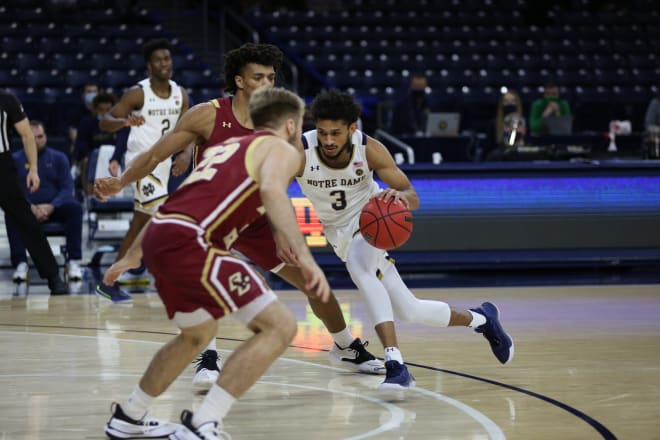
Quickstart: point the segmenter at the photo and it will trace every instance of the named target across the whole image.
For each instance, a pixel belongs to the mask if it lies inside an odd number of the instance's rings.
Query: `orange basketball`
[[[360,215],[360,231],[368,243],[380,249],[389,250],[399,247],[409,239],[413,229],[413,217],[411,212],[402,204],[394,204],[392,197],[387,203],[373,196],[363,208]]]

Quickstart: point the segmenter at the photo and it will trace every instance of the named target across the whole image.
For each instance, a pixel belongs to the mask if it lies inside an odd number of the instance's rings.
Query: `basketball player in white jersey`
[[[398,344],[393,320],[395,312],[400,320],[442,327],[462,325],[472,327],[487,338],[495,355],[501,363],[507,363],[513,358],[514,350],[512,339],[501,327],[496,306],[487,302],[469,311],[456,310],[443,302],[417,299],[403,282],[387,253],[368,244],[359,232],[359,220],[361,209],[371,197],[376,196],[386,201],[392,199],[412,210],[419,207],[418,196],[407,176],[397,167],[391,155],[383,144],[357,130],[356,122],[360,114],[360,106],[350,95],[331,90],[319,94],[312,104],[311,110],[316,129],[304,133],[302,143],[304,157],[297,178],[303,192],[312,203],[324,228],[325,235],[338,257],[344,261],[352,279],[365,299],[370,316],[375,324],[375,329],[385,349],[386,380],[378,388],[389,399],[402,399],[405,390],[414,384],[414,379],[405,366]],[[372,177],[374,170],[388,188],[382,191]]]
[[[164,135],[173,129],[180,117],[189,108],[189,100],[185,89],[171,80],[173,69],[170,43],[165,39],[149,40],[143,47],[143,53],[149,76],[127,91],[120,100],[104,117],[100,122],[100,129],[113,132],[127,126],[131,127],[124,160],[127,167],[140,154],[146,151]],[[170,158],[159,164],[148,176],[133,183],[134,197],[134,215],[129,228],[118,250],[117,260],[122,258],[139,232],[168,196],[168,184],[172,162]],[[132,297],[119,288],[119,284],[107,285],[102,283],[97,286],[97,293],[116,302],[130,302]],[[116,176],[119,170],[119,163],[113,160],[110,165],[110,172]]]

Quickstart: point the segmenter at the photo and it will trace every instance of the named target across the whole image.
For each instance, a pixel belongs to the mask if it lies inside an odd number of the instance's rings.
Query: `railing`
[[[382,139],[397,148],[404,151],[407,156],[407,164],[415,164],[415,156],[414,149],[409,145],[403,142],[394,136],[381,129],[377,129],[375,132],[375,138],[380,140]]]

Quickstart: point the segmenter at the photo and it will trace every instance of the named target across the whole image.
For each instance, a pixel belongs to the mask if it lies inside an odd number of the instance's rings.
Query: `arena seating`
[[[333,86],[351,91],[357,95],[368,94],[380,100],[389,100],[404,90],[411,71],[426,72],[435,95],[459,103],[463,113],[469,114],[476,108],[487,106],[492,117],[501,85],[519,89],[526,107],[540,94],[540,88],[546,80],[552,78],[564,88],[563,93],[577,111],[576,130],[604,131],[609,119],[630,119],[639,130],[645,106],[657,91],[660,61],[654,48],[660,43],[660,16],[652,0],[641,0],[605,9],[609,2],[585,1],[568,5],[560,2],[550,8],[546,23],[536,23],[533,9],[537,7],[533,1],[495,2],[477,0],[448,2],[439,0],[408,2],[365,0],[353,3],[346,11],[254,11],[248,19],[269,40],[302,58]]]
[[[483,0],[398,2],[391,0],[364,0],[346,3],[344,10],[320,12],[277,9],[270,13],[256,8],[243,17],[260,32],[262,40],[277,44],[298,64],[302,75],[322,80],[322,85],[338,87],[352,92],[371,107],[366,109],[366,116],[378,114],[373,107],[382,102],[395,100],[404,90],[411,72],[426,72],[438,106],[463,113],[464,129],[480,132],[489,126],[501,86],[513,87],[519,91],[526,109],[540,93],[540,87],[549,77],[557,80],[575,112],[574,130],[604,132],[609,119],[630,119],[638,132],[646,104],[657,91],[660,63],[656,50],[660,42],[660,15],[653,0],[637,0],[624,4],[591,0],[551,4],[547,15],[537,13],[538,5],[530,0],[503,2]],[[0,85],[18,94],[30,114],[46,122],[52,135],[66,136],[65,106],[80,102],[80,86],[90,79],[120,94],[145,74],[139,46],[149,38],[166,37],[174,43],[175,78],[187,87],[194,103],[215,96],[222,86],[220,76],[188,48],[146,9],[127,20],[112,2],[97,0],[78,2],[75,13],[60,15],[38,0],[6,0],[0,7],[0,25],[4,29],[0,41]],[[306,99],[318,92],[319,81],[301,81]]]

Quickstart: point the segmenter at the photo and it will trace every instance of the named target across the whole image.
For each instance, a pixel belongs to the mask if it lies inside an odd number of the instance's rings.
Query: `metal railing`
[[[379,140],[385,140],[388,144],[393,146],[405,152],[407,156],[407,160],[408,164],[415,164],[415,157],[414,150],[411,146],[400,140],[394,136],[381,129],[377,129],[375,132],[374,137]]]

